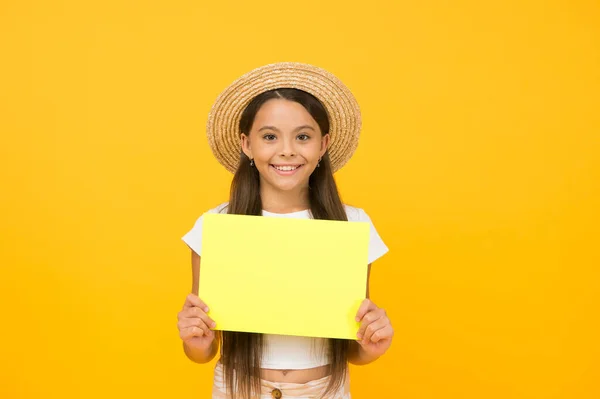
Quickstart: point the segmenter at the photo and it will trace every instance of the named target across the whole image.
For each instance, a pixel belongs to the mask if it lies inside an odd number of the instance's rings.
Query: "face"
[[[319,160],[326,152],[329,141],[329,135],[322,136],[321,131],[317,123],[303,106],[297,102],[281,99],[271,99],[263,104],[256,115],[249,135],[242,134],[242,147],[244,152],[254,163],[260,174],[261,184],[267,184],[278,190],[286,191],[308,187],[309,177],[317,166]]]

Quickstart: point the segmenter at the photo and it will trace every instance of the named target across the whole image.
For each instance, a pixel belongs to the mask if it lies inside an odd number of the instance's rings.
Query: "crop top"
[[[263,334],[264,342],[261,367],[269,369],[305,369],[323,366],[329,364],[327,346],[328,339],[320,338],[292,336],[269,334]],[[362,209],[344,205],[346,212],[349,221],[368,222],[370,226],[370,239],[368,251],[368,263],[370,264],[389,251],[379,235],[369,217]],[[190,231],[181,238],[194,252],[201,256],[202,246],[202,226],[203,216],[200,216]],[[268,217],[311,218],[310,211],[306,210],[282,214],[274,213],[263,210],[262,215]],[[224,203],[210,210],[206,213],[226,213],[228,203]]]

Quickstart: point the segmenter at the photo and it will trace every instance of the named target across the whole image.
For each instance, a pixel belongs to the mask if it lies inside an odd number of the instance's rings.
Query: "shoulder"
[[[363,209],[347,205],[344,205],[348,219],[348,221],[355,222],[368,222],[370,230],[369,248],[368,263],[370,264],[388,252],[388,248],[381,238],[370,217]]]
[[[193,226],[182,238],[182,239],[196,254],[201,255],[202,247],[202,239],[203,223],[204,215],[208,213],[226,213],[227,209],[228,203],[222,203],[217,206],[209,209],[203,212],[196,220]]]
[[[227,213],[228,203],[229,202],[224,202],[215,207],[208,210],[204,213]]]
[[[366,212],[361,208],[356,207],[345,204],[344,205],[345,210],[348,218],[348,221],[356,221],[365,222],[370,221],[370,219]]]
[[[225,202],[202,212],[197,218],[195,223],[195,227],[197,228],[201,228],[204,214],[211,213],[209,214],[220,213],[227,213],[228,202]]]

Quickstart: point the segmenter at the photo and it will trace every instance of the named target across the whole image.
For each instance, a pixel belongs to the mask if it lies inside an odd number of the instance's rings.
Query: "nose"
[[[281,141],[280,155],[286,157],[291,157],[296,155],[296,153],[294,145],[294,140],[289,138],[286,138],[282,140]]]

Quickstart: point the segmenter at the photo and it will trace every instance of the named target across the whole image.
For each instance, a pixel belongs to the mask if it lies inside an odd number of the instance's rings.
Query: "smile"
[[[281,175],[289,175],[294,174],[297,170],[303,166],[304,165],[275,165],[271,164],[270,166],[274,169],[275,169],[276,173],[277,173]]]

